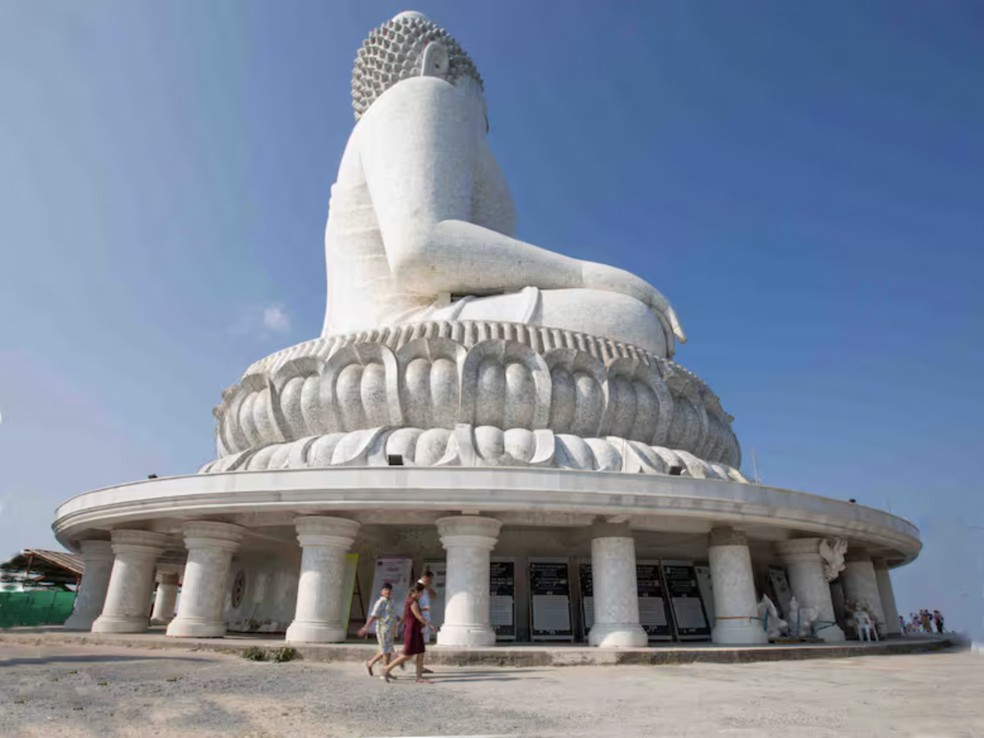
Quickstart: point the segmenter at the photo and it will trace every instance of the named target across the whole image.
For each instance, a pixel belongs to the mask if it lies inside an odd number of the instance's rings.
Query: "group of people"
[[[930,611],[926,609],[922,609],[917,613],[910,613],[910,618],[908,623],[903,616],[899,616],[900,624],[903,634],[918,633],[936,633],[940,634],[944,633],[944,617],[939,610]]]
[[[370,677],[375,676],[373,668],[379,661],[384,662],[380,678],[387,682],[397,679],[391,672],[397,665],[405,670],[405,662],[416,658],[416,682],[421,683],[432,683],[424,676],[433,672],[424,667],[424,659],[431,632],[435,630],[430,618],[430,598],[437,595],[431,585],[434,573],[426,569],[422,576],[410,589],[401,613],[398,604],[392,600],[393,585],[387,581],[381,586],[379,598],[374,605],[370,615],[365,624],[359,631],[359,636],[364,636],[374,624],[379,650],[365,665]],[[395,637],[402,626],[403,632],[403,651],[394,658]]]

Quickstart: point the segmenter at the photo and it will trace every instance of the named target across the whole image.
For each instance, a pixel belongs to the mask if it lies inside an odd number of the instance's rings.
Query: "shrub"
[[[252,661],[267,661],[267,654],[265,650],[256,646],[252,646],[245,649],[241,654],[244,659]]]

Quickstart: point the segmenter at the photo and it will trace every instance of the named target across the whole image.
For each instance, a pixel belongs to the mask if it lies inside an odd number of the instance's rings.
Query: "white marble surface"
[[[95,620],[102,612],[113,568],[114,556],[110,541],[102,540],[86,540],[81,542],[80,551],[84,565],[84,572],[74,604],[72,614],[64,624],[64,629],[86,631],[90,630]]]
[[[446,552],[445,608],[443,622],[437,636],[438,646],[483,647],[495,645],[495,634],[490,624],[489,609],[490,564],[491,552],[495,546],[501,526],[500,520],[474,515],[443,517],[436,522],[441,542]]]
[[[849,552],[845,568],[841,575],[845,598],[850,611],[850,604],[860,604],[871,614],[880,632],[885,633],[886,622],[880,599],[878,585],[871,557],[862,553],[858,554]]]
[[[775,543],[775,549],[787,571],[790,586],[801,607],[816,610],[817,636],[828,642],[837,642],[845,640],[845,634],[836,623],[828,577],[829,565],[821,553],[822,549],[829,550],[836,548],[835,544],[820,538],[813,537],[792,539]],[[844,559],[841,555],[841,566]]]
[[[712,630],[712,641],[717,644],[751,644],[766,643],[768,638],[759,619],[750,553],[745,535],[739,531],[728,528],[714,528],[709,536],[708,560],[711,574],[716,620]]]
[[[172,517],[192,517],[207,510],[211,515],[250,514],[257,525],[265,515],[331,511],[401,520],[408,510],[440,511],[465,509],[523,513],[528,516],[547,513],[623,516],[644,523],[654,517],[662,521],[715,521],[721,524],[755,525],[778,532],[792,530],[828,537],[842,536],[892,554],[889,558],[901,563],[915,558],[921,546],[915,526],[901,518],[879,510],[839,500],[759,485],[683,477],[525,468],[435,467],[337,467],[325,469],[290,469],[271,471],[223,473],[145,480],[83,494],[64,503],[56,510],[54,526],[56,537],[71,548],[97,528],[142,520],[165,520]]]
[[[176,606],[179,587],[179,576],[178,572],[158,571],[156,578],[157,586],[151,616],[151,623],[155,625],[167,625],[174,619],[176,612]]]
[[[298,540],[302,548],[301,570],[298,586],[295,616],[286,633],[286,641],[308,643],[344,641],[345,633],[342,621],[342,589],[345,567],[345,556],[351,547],[359,529],[359,523],[350,519],[322,516],[302,516],[295,521]]]
[[[151,596],[153,590],[156,562],[167,544],[167,536],[159,533],[141,530],[116,529],[111,532],[112,548],[115,556],[109,584],[102,612],[92,625],[92,632],[105,633],[132,633],[143,632],[148,628]]]
[[[167,635],[174,637],[221,637],[226,633],[223,615],[231,559],[241,543],[245,530],[241,527],[221,522],[201,521],[191,521],[184,526],[184,540],[189,555],[184,569],[182,590],[177,615],[168,625]]]
[[[898,612],[890,572],[885,561],[881,559],[873,559],[873,563],[880,603],[885,621],[886,632],[891,635],[900,635],[901,631]]]
[[[470,318],[516,321],[596,334],[634,343],[662,356],[671,355],[675,339],[686,340],[675,314],[663,295],[645,281],[621,269],[582,261],[523,242],[515,237],[516,212],[503,176],[487,143],[488,114],[479,75],[459,45],[425,18],[403,16],[391,21],[405,40],[398,43],[388,31],[374,32],[357,60],[353,81],[354,105],[359,119],[346,147],[332,193],[325,239],[329,286],[324,335],[436,318],[453,318],[465,311]],[[536,289],[535,299],[513,295],[531,287]]]
[[[641,647],[647,644],[648,636],[640,624],[637,584],[635,541],[626,529],[620,533],[602,532],[591,540],[591,563],[594,621],[588,636],[589,645],[603,647]]]
[[[547,430],[584,439],[611,436],[690,453],[705,461],[739,467],[740,449],[728,415],[715,394],[698,377],[677,364],[656,357],[634,345],[616,344],[593,335],[530,330],[514,323],[428,323],[421,331],[396,330],[356,334],[324,342],[309,342],[284,350],[251,367],[238,385],[227,388],[217,409],[217,452],[223,469],[250,449],[263,457],[275,454],[279,465],[294,465],[297,454],[276,445],[373,429],[453,430],[457,425],[488,426],[507,432]]]

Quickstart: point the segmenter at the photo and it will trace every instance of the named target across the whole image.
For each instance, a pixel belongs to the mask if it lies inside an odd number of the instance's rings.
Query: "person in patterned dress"
[[[374,676],[373,671],[373,665],[382,659],[385,666],[390,663],[394,649],[394,634],[398,621],[398,612],[397,605],[391,600],[392,584],[387,582],[382,585],[379,598],[375,603],[369,618],[365,624],[358,632],[360,637],[364,636],[373,623],[376,622],[376,635],[380,650],[365,665],[370,676]]]

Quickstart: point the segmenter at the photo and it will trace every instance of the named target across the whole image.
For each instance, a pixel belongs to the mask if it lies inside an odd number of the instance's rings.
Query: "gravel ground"
[[[984,736],[984,659],[966,652],[728,665],[635,666],[526,669],[441,668],[434,685],[416,685],[409,676],[392,685],[369,679],[361,666],[349,664],[253,663],[240,658],[192,652],[80,646],[29,647],[0,644],[0,736],[96,736],[100,738],[166,736],[413,736],[460,735],[575,736],[838,736]]]

